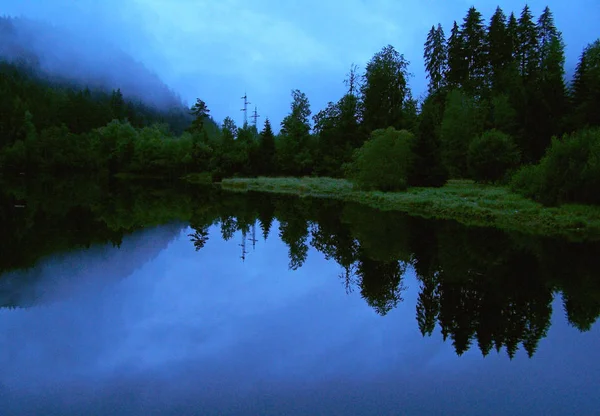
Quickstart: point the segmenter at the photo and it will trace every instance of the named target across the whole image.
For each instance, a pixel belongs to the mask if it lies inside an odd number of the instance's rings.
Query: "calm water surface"
[[[353,204],[255,194],[227,194],[215,190],[77,181],[3,184],[0,193],[0,410],[2,415],[368,415],[598,415],[600,411],[600,269],[600,244],[544,239],[409,217],[398,213],[380,212]]]

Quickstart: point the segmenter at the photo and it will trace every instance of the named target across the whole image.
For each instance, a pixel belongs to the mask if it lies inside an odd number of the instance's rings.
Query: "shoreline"
[[[566,238],[575,241],[589,241],[600,240],[600,206],[568,204],[555,207],[546,207],[511,191],[507,187],[477,184],[467,180],[451,180],[443,188],[410,188],[406,191],[398,192],[363,191],[353,189],[353,185],[348,181],[343,179],[305,177],[301,178],[282,177],[276,178],[260,177],[258,178],[236,178],[224,179],[219,183],[223,190],[235,192],[260,192],[297,195],[302,197],[330,198],[344,201],[361,203],[376,209],[400,211],[416,216],[457,221],[468,226],[493,227],[508,231],[545,236]]]

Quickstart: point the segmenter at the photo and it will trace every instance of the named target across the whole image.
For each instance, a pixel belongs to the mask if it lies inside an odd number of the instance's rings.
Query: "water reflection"
[[[558,293],[563,295],[565,311],[571,324],[581,330],[588,330],[600,314],[600,281],[594,277],[600,265],[599,243],[574,243],[507,234],[494,229],[466,228],[455,223],[419,219],[392,212],[379,212],[354,204],[260,195],[230,196],[214,202],[222,205],[214,210],[214,217],[193,218],[192,223],[205,242],[206,226],[220,224],[222,238],[227,241],[238,231],[242,233],[241,257],[245,258],[247,239],[253,240],[257,223],[266,236],[275,217],[279,223],[279,238],[288,246],[289,268],[296,271],[305,262],[310,245],[340,265],[340,274],[348,291],[358,289],[365,300],[378,314],[385,315],[403,300],[403,277],[409,267],[415,269],[420,285],[416,313],[418,326],[424,336],[431,335],[437,326],[445,339],[450,339],[458,356],[476,344],[485,357],[492,349],[504,349],[511,358],[521,345],[529,356],[533,356],[541,339],[546,336],[550,323],[553,296]]]
[[[257,194],[231,194],[212,189],[183,189],[180,184],[148,188],[147,184],[84,183],[68,182],[55,186],[41,182],[8,186],[0,196],[0,225],[4,231],[0,243],[0,268],[6,273],[0,280],[0,305],[6,307],[25,307],[44,300],[35,279],[45,271],[32,265],[45,256],[104,243],[120,246],[125,236],[137,231],[137,236],[121,253],[128,258],[99,264],[108,276],[128,276],[140,265],[138,252],[146,245],[146,261],[154,256],[189,223],[188,239],[199,254],[211,239],[219,238],[226,242],[236,237],[240,261],[245,261],[260,239],[276,238],[287,246],[288,269],[297,271],[303,267],[311,248],[338,264],[340,278],[347,293],[357,292],[378,315],[385,316],[404,300],[406,272],[414,270],[419,287],[415,310],[416,324],[424,337],[439,331],[453,346],[456,354],[461,355],[476,346],[485,357],[493,350],[506,352],[511,359],[521,347],[532,357],[549,330],[554,296],[560,293],[569,323],[583,332],[589,330],[600,314],[599,243],[578,243],[509,234],[493,229],[467,228],[453,222],[426,220],[392,212],[378,212],[360,205],[332,201]],[[163,231],[164,237],[145,237],[142,229],[165,223],[173,224]],[[79,273],[62,269],[62,273],[74,278],[50,284],[68,291]],[[95,267],[90,260],[80,260],[86,264],[86,272]],[[26,208],[14,208],[17,200]],[[120,271],[111,267],[118,263]],[[96,253],[91,258],[102,258]]]
[[[136,184],[85,182],[12,184],[0,186],[0,366],[0,413],[14,415],[108,414],[112,415],[333,414],[458,414],[595,414],[600,403],[594,394],[600,374],[597,357],[598,327],[593,325],[599,315],[598,244],[568,243],[482,229],[467,229],[451,222],[435,222],[333,201],[222,193],[214,189],[180,188],[181,184]]]

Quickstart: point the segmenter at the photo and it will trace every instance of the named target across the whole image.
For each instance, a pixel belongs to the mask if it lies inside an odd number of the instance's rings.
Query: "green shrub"
[[[391,127],[385,130],[381,129],[373,131],[369,140],[365,142],[363,146],[354,152],[352,161],[346,168],[348,177],[360,187],[367,190],[374,189],[384,191],[406,190],[407,186],[407,177],[412,165],[413,157],[412,149],[414,137],[411,133],[405,130],[398,131]]]
[[[548,205],[569,202],[600,204],[600,128],[579,131],[560,139],[554,138],[550,147],[538,165],[523,168],[513,176],[511,186],[514,190]]]
[[[512,177],[510,183],[510,187],[512,190],[535,200],[540,200],[541,178],[539,165],[525,165],[515,172]]]
[[[519,163],[520,157],[520,153],[513,140],[510,136],[500,131],[494,129],[484,133],[480,136],[476,137],[470,144],[468,150],[468,162],[469,170],[473,179],[478,182],[496,182],[504,177],[508,170],[515,167]]]

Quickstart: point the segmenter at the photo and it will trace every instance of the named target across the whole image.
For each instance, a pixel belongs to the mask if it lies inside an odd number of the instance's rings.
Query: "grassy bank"
[[[600,240],[600,207],[581,205],[565,205],[558,207],[546,207],[514,193],[504,187],[475,184],[471,181],[451,181],[443,188],[412,188],[404,192],[387,193],[375,191],[365,191],[355,190],[350,182],[341,179],[321,178],[261,178],[248,179],[240,178],[222,180],[221,185],[223,189],[240,192],[253,191],[292,194],[303,196],[322,197],[362,203],[381,210],[397,210],[424,217],[455,220],[467,225],[482,226],[489,226],[532,234],[567,237],[574,240]]]

